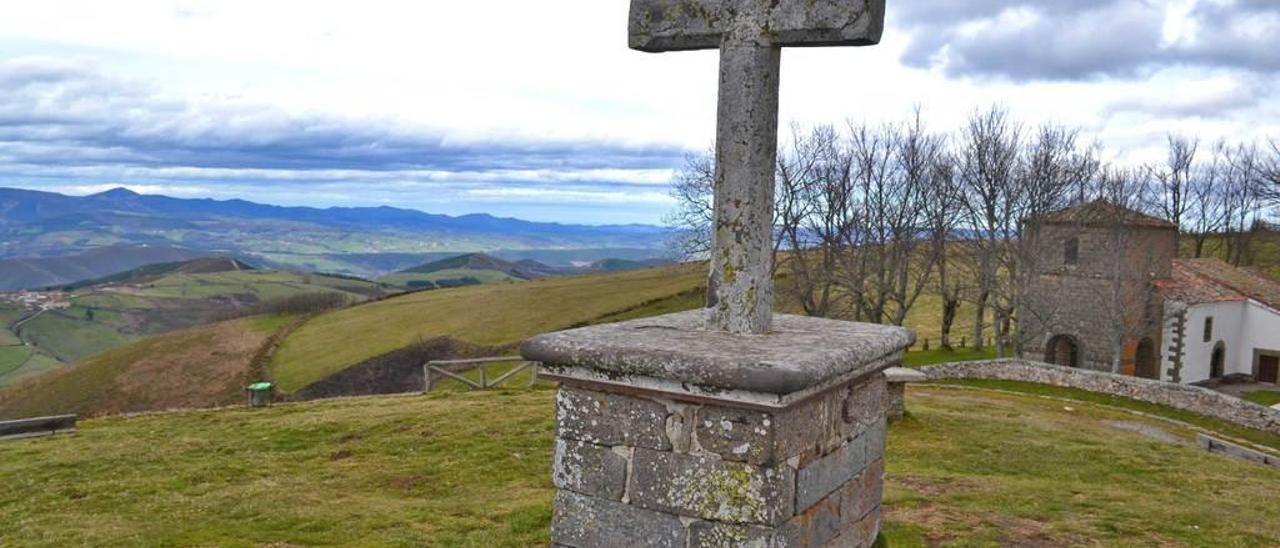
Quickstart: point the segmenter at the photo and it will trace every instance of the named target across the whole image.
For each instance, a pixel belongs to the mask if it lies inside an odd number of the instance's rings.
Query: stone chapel
[[[1024,295],[1018,308],[1020,346],[1025,357],[1065,366],[1110,371],[1116,348],[1121,350],[1120,371],[1125,374],[1178,383],[1214,382],[1230,375],[1275,383],[1280,359],[1280,282],[1253,270],[1234,267],[1216,259],[1177,259],[1178,228],[1175,224],[1105,201],[1095,201],[1027,220],[1023,226],[1031,248],[1019,260]]]

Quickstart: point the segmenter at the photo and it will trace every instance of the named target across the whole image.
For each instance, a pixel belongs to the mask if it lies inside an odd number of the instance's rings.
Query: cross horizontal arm
[[[853,46],[873,45],[879,42],[883,30],[885,0],[632,0],[629,29],[629,44],[632,49],[651,52],[716,49],[721,46],[725,34],[744,31],[753,35],[749,38],[760,45],[792,47]]]

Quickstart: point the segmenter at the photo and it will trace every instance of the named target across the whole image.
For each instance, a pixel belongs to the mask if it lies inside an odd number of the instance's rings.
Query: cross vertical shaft
[[[750,43],[739,44],[727,39],[721,46],[717,127],[713,246],[707,299],[708,327],[738,334],[759,334],[768,332],[771,326],[773,297],[772,278],[772,251],[773,203],[778,123],[779,83],[781,48]]]
[[[772,277],[773,194],[777,152],[780,56],[782,47],[868,46],[878,43],[883,29],[885,0],[631,0],[628,41],[630,48],[650,52],[720,49],[713,240],[706,310],[708,329],[740,334],[768,334],[772,323],[773,286]]]

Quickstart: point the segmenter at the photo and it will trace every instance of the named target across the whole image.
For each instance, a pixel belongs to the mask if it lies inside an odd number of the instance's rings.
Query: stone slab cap
[[[554,374],[558,368],[584,369],[613,380],[643,377],[699,387],[704,390],[722,390],[781,395],[822,387],[832,382],[882,370],[890,365],[900,352],[914,342],[914,333],[904,328],[786,315],[775,316],[772,333],[761,335],[738,335],[706,329],[705,312],[699,310],[604,325],[592,326],[534,337],[521,344],[523,358],[543,363],[543,368]]]
[[[922,372],[917,370],[899,367],[893,367],[885,370],[884,372],[887,382],[892,383],[916,383],[928,381],[928,376]]]
[[[848,46],[865,46],[877,44],[881,39],[885,17],[885,0],[632,0],[629,19],[629,46],[633,49],[649,52],[681,51],[720,48],[724,35],[737,32],[749,34],[761,45],[793,47]]]

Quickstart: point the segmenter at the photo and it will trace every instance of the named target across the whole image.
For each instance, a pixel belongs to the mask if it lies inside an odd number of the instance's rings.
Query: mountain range
[[[565,266],[608,258],[642,260],[662,256],[665,228],[647,225],[597,226],[536,222],[478,214],[451,216],[391,207],[285,207],[238,200],[187,199],[140,194],[121,188],[82,197],[30,190],[0,188],[0,290],[61,284],[97,277],[155,262],[184,260],[213,254],[237,258],[269,268],[308,270],[374,277],[461,253],[480,252]]]

